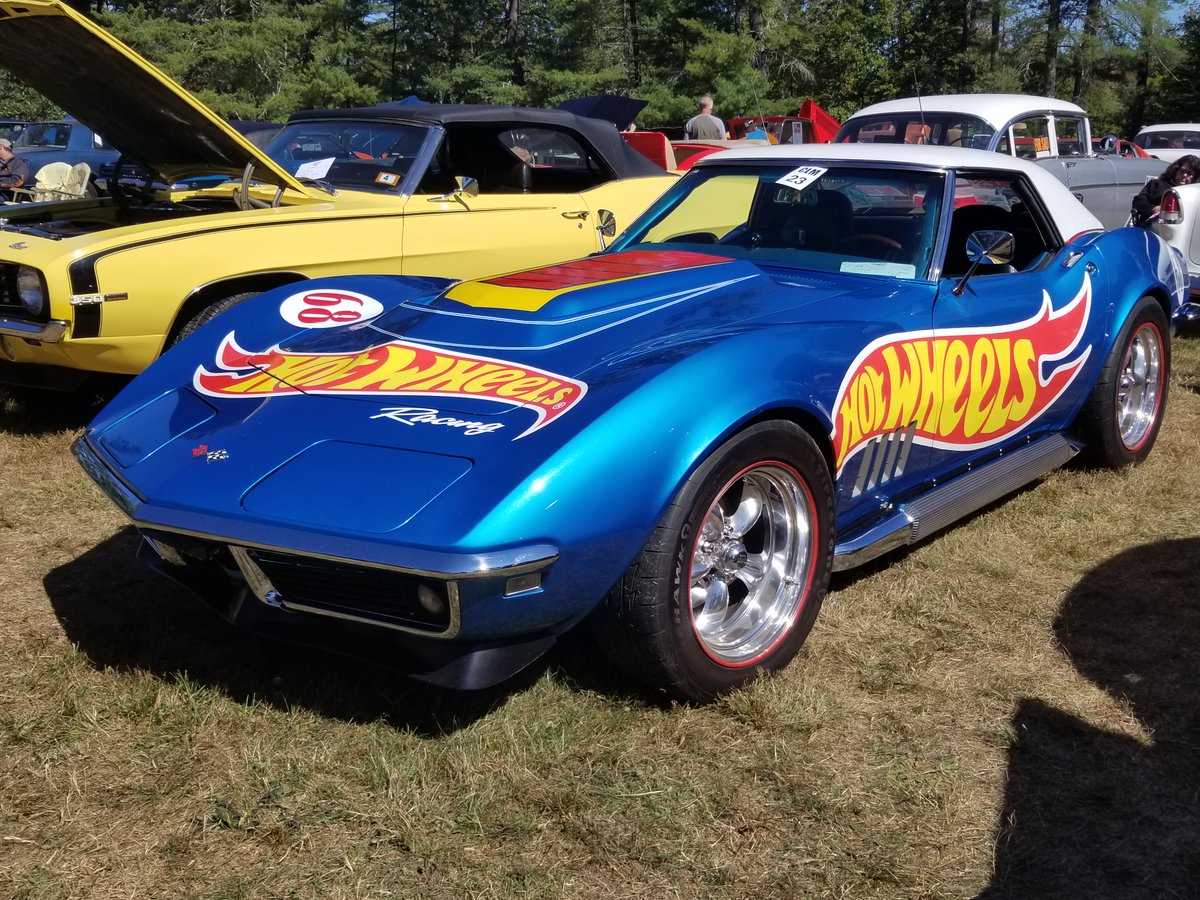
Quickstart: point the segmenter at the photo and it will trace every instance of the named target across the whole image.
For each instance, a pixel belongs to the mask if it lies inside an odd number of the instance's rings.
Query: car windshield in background
[[[1163,149],[1184,149],[1200,151],[1200,127],[1195,130],[1161,131],[1147,132],[1138,135],[1134,140],[1137,145],[1152,153],[1156,150]]]
[[[828,167],[824,163],[792,164],[757,168],[734,164],[695,168],[664,196],[645,219],[619,243],[615,249],[654,246],[663,249],[684,249],[744,258],[762,265],[913,279],[927,277],[931,265],[945,177],[938,173],[872,168]]]
[[[287,125],[267,144],[266,153],[289,172],[300,178],[323,182],[337,189],[397,191],[432,130],[426,126],[400,123],[336,122],[305,121]]]
[[[67,148],[72,125],[68,123],[34,123],[26,126],[14,142],[14,146],[20,148]]]
[[[944,146],[960,146],[977,149],[988,149],[994,133],[992,126],[977,117],[962,114],[899,112],[892,115],[884,115],[856,117],[842,126],[834,142],[929,144]]]

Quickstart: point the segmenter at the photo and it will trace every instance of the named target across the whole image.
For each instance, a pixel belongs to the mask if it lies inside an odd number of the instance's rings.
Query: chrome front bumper
[[[64,320],[54,320],[44,323],[36,323],[15,319],[0,317],[0,336],[20,338],[45,343],[59,343],[65,335],[69,324]]]

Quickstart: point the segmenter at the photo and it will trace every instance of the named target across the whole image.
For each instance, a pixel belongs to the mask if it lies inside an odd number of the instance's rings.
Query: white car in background
[[[960,94],[905,98],[875,104],[862,109],[844,123],[834,141],[959,146],[994,151],[1031,160],[1057,177],[1109,230],[1127,224],[1133,199],[1148,179],[1160,175],[1166,164],[1162,159],[1127,158],[1115,153],[1093,153],[1092,131],[1086,112],[1076,104],[1052,98],[1012,94]]]
[[[1152,227],[1155,232],[1182,254],[1186,263],[1190,283],[1189,294],[1193,310],[1200,314],[1200,184],[1185,184],[1168,189],[1162,199],[1160,213]]]
[[[1135,144],[1156,157],[1168,163],[1173,162],[1186,155],[1193,154],[1200,155],[1200,124],[1192,123],[1150,125],[1143,127],[1134,139]]]

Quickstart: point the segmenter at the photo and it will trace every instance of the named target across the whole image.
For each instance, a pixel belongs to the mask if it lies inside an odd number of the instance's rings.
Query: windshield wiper
[[[337,196],[339,193],[337,189],[327,182],[321,180],[304,177],[298,177],[297,179],[301,184],[314,186],[326,192],[332,196]]]

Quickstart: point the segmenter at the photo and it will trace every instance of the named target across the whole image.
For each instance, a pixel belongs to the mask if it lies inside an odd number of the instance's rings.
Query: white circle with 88
[[[375,317],[383,312],[383,305],[374,298],[355,292],[338,288],[311,288],[287,297],[280,305],[280,315],[288,323],[300,328],[327,328],[355,324]]]

